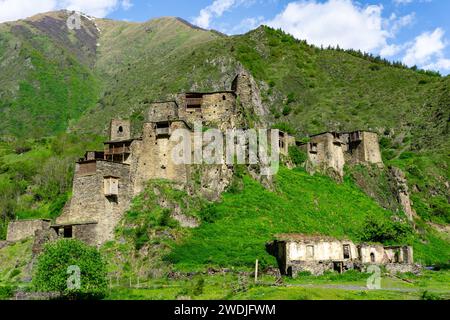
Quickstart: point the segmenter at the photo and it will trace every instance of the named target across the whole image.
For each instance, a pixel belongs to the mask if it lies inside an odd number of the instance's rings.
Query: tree
[[[37,267],[33,283],[38,291],[49,292],[59,292],[64,298],[71,299],[100,299],[104,297],[107,290],[107,280],[106,265],[97,249],[93,247],[89,246],[78,240],[70,239],[61,239],[61,240],[47,244],[44,249],[43,253],[39,256]]]

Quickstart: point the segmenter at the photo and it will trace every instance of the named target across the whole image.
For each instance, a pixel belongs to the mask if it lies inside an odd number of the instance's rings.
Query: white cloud
[[[240,23],[236,25],[228,32],[226,33],[232,34],[243,33],[249,30],[254,29],[261,25],[265,19],[264,19],[263,15],[258,17],[252,17],[243,19]]]
[[[392,57],[398,54],[405,49],[403,45],[390,44],[392,45],[387,45],[380,50],[380,55],[383,57]]]
[[[134,4],[129,0],[51,0],[0,0],[0,22],[16,20],[26,18],[35,14],[45,12],[62,9],[74,10],[82,12],[92,16],[102,18],[121,7],[122,9],[127,10]]]
[[[225,11],[229,10],[236,4],[236,0],[215,0],[213,3],[200,11],[199,16],[194,19],[194,23],[200,27],[205,28],[209,28],[212,19],[216,17],[221,17]]]
[[[132,4],[131,0],[123,0],[121,3],[122,8],[126,11],[127,10],[129,10],[132,6],[133,8],[133,2]]]
[[[94,0],[96,1],[90,0],[63,0],[60,8],[65,8],[71,10],[80,11],[84,13],[95,17],[102,18],[117,8],[119,4],[119,0]]]
[[[422,69],[431,70],[450,71],[450,59],[443,58],[439,58],[436,62],[433,62],[427,65],[424,65]]]
[[[424,3],[428,3],[433,1],[431,0],[393,0],[393,2],[397,5],[405,5],[410,4],[415,1],[415,2]]]
[[[397,34],[399,30],[405,27],[413,24],[415,20],[415,13],[412,13],[398,18],[394,13],[393,13],[388,21],[384,22],[390,30],[391,36],[393,37]]]
[[[413,2],[413,0],[393,0],[394,3],[398,5],[403,4],[408,4]]]
[[[57,0],[42,0],[38,1],[34,0],[0,0],[0,22],[12,21],[28,17],[40,12],[47,12],[53,10],[57,4]]]
[[[248,7],[256,3],[256,0],[215,0],[212,4],[206,7],[201,10],[198,16],[193,19],[193,24],[206,29],[210,28],[212,22],[214,18],[218,18],[222,16],[225,12],[230,11],[235,8],[239,6],[244,6]]]
[[[365,51],[372,51],[387,46],[387,38],[391,36],[392,31],[385,27],[386,22],[381,15],[383,8],[381,5],[371,5],[364,7],[358,5],[349,0],[331,0],[324,2],[319,2],[315,0],[301,1],[289,3],[286,8],[271,21],[266,24],[276,28],[280,28],[296,37],[300,39],[305,39],[309,42],[319,46],[324,45],[339,46],[343,48],[348,48],[359,49]]]
[[[403,59],[404,63],[410,66],[416,65],[420,66],[429,65],[433,59],[443,59],[444,50],[446,46],[443,38],[445,33],[442,28],[437,28],[432,32],[425,32],[415,38],[414,42],[409,46]]]

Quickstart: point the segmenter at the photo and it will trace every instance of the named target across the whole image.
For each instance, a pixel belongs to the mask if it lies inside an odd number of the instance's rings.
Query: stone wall
[[[49,242],[54,241],[58,239],[58,235],[56,231],[52,228],[48,228],[48,229],[37,230],[35,233],[34,237],[34,241],[32,249],[32,252],[34,256],[39,255],[42,251],[45,245]]]
[[[413,265],[413,248],[410,246],[384,246],[380,244],[367,244],[355,245],[352,241],[346,240],[338,240],[330,237],[318,236],[309,236],[294,234],[278,235],[276,240],[266,245],[267,251],[272,255],[276,257],[281,273],[295,276],[298,272],[307,271],[316,275],[321,274],[327,270],[334,270],[340,272],[352,269],[364,270],[360,268],[371,264],[380,265],[390,265],[390,268],[395,269],[395,265]],[[402,271],[402,267],[396,268]]]
[[[156,102],[151,104],[148,111],[146,120],[149,122],[158,122],[172,120],[179,120],[179,107],[175,101],[168,101],[166,102]]]
[[[313,241],[291,242],[287,243],[287,258],[288,262],[293,261],[318,261],[335,260],[356,259],[358,256],[357,247],[350,241]],[[344,245],[349,247],[349,258],[344,258]]]
[[[127,140],[131,138],[131,124],[130,120],[123,120],[113,119],[110,124],[110,141],[116,141]]]
[[[133,189],[135,195],[144,190],[146,181],[153,179],[166,179],[181,183],[187,183],[189,171],[187,166],[182,164],[178,165],[172,161],[172,155],[173,147],[178,143],[170,140],[170,136],[173,131],[177,129],[188,129],[187,125],[181,121],[172,121],[168,129],[168,134],[158,135],[156,123],[144,123],[142,141],[135,141],[132,145],[133,160],[131,164],[131,174],[133,178]]]
[[[382,166],[383,164],[380,151],[377,134],[372,132],[357,131],[349,133],[339,133],[329,132],[310,137],[309,143],[299,146],[308,154],[308,159],[306,167],[307,171],[313,173],[317,171],[328,173],[330,169],[343,178],[344,171],[343,171],[345,163],[362,164],[375,164]]]
[[[130,175],[130,165],[104,161],[99,161],[96,161],[96,172],[88,175],[75,174],[73,185],[73,194],[69,207],[56,221],[57,224],[77,224],[97,222],[96,233],[96,243],[100,244],[113,238],[113,232],[122,215],[128,208],[133,195],[132,185]],[[111,176],[119,178],[119,194],[115,197],[106,197],[104,187],[104,179]]]
[[[385,263],[387,259],[386,259],[383,245],[361,245],[358,247],[359,253],[359,258],[362,263],[371,263],[380,264]]]
[[[326,172],[330,169],[334,170],[339,176],[343,176],[345,161],[341,140],[332,133],[326,133],[311,137],[310,142],[302,146],[303,150],[307,152],[308,157],[307,166],[307,171],[314,173],[316,170]]]
[[[244,125],[242,116],[242,112],[237,110],[236,95],[234,92],[220,92],[216,93],[205,93],[199,94],[201,100],[201,104],[200,108],[188,108],[187,103],[187,94],[182,94],[178,95],[177,100],[179,107],[179,115],[180,119],[186,120],[192,127],[195,122],[202,122],[204,126],[217,128],[223,131],[230,128],[242,128]]]
[[[34,236],[37,230],[41,230],[48,229],[50,225],[50,220],[18,220],[16,221],[11,221],[8,226],[7,234],[7,238],[6,240],[11,242],[18,241]]]

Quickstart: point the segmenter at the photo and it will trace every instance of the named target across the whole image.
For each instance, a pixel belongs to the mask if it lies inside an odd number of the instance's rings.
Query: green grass
[[[251,267],[258,258],[262,265],[276,265],[275,259],[266,252],[265,245],[276,233],[292,233],[321,234],[358,241],[365,236],[365,221],[368,216],[374,216],[389,225],[392,213],[383,209],[348,179],[342,184],[337,184],[329,177],[312,176],[301,170],[288,170],[282,167],[276,179],[278,191],[274,193],[266,190],[256,182],[245,175],[243,192],[224,194],[221,202],[214,205],[218,218],[212,223],[204,223],[198,228],[190,231],[188,236],[180,243],[176,243],[168,259],[175,264],[175,267],[184,270],[201,268],[208,265],[233,267]],[[409,235],[400,241],[414,244],[418,261],[429,263],[435,261],[446,261],[449,257],[449,243],[430,231],[420,240],[418,236]]]
[[[75,161],[82,157],[86,150],[102,149],[102,142],[104,138],[95,136],[79,136],[67,134],[63,134],[58,136],[38,139],[20,140],[0,143],[0,211],[2,215],[0,219],[0,239],[5,239],[7,222],[12,219],[56,218],[60,213],[66,201],[70,198]]]
[[[30,277],[29,270],[27,272],[27,266],[31,260],[32,252],[31,252],[33,241],[29,239],[27,240],[21,241],[8,246],[4,248],[0,249],[0,286],[4,286],[15,285],[21,284],[23,277]]]
[[[402,278],[407,279],[413,283],[404,282],[398,278],[383,276],[380,290],[366,290],[366,282],[367,274],[357,275],[358,281],[351,280],[355,275],[333,274],[317,277],[305,276],[294,279],[283,277],[283,284],[279,286],[274,286],[276,279],[272,276],[261,276],[258,284],[254,284],[253,277],[235,274],[227,274],[210,276],[198,275],[192,277],[177,280],[163,279],[141,281],[138,289],[136,281],[132,282],[132,288],[128,287],[123,284],[118,286],[113,282],[107,300],[171,300],[187,298],[194,300],[325,300],[419,300],[423,298],[424,294],[442,299],[450,299],[449,275],[448,271],[437,272],[425,271],[420,276],[406,275]]]

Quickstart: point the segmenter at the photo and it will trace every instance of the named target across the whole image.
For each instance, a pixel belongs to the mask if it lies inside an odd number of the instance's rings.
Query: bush
[[[291,113],[292,109],[291,107],[287,105],[286,107],[285,105],[282,111],[282,113],[284,116],[288,116]]]
[[[410,159],[414,157],[414,153],[409,151],[406,151],[402,153],[399,157],[399,159],[403,160]]]
[[[428,291],[425,291],[422,293],[421,300],[442,300],[444,299],[437,294],[433,293],[432,293]]]
[[[0,286],[0,300],[5,300],[11,298],[14,294],[14,287],[7,285],[5,286]]]
[[[281,131],[285,132],[292,135],[295,134],[295,130],[290,124],[283,122],[282,123],[278,123],[276,124],[271,128],[276,129],[277,129]]]
[[[379,242],[381,243],[389,241],[399,242],[405,240],[406,237],[412,233],[411,225],[399,222],[393,222],[385,217],[379,217],[371,214],[366,217],[362,230],[361,240],[371,242]]]
[[[45,246],[43,253],[39,256],[36,273],[32,283],[38,291],[49,292],[59,292],[64,298],[71,299],[101,299],[106,295],[107,287],[106,266],[100,254],[96,248],[87,245],[78,240],[67,239],[63,239],[58,241],[50,243]],[[69,270],[69,266],[77,266],[80,271],[80,284],[79,288],[69,288],[70,281],[74,273]]]
[[[306,153],[299,149],[298,147],[294,146],[290,146],[289,149],[289,156],[295,165],[298,166],[302,164],[307,160],[307,156]]]

